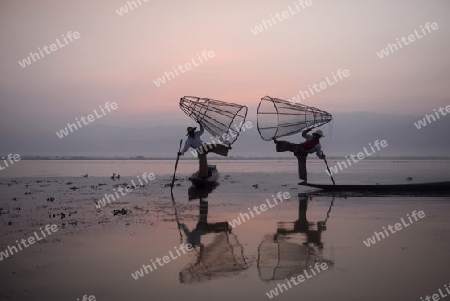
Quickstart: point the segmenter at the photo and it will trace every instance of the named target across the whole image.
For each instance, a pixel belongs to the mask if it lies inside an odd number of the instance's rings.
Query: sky
[[[193,124],[178,106],[179,99],[186,95],[212,98],[249,106],[249,119],[256,120],[256,108],[261,98],[267,95],[288,100],[314,84],[318,84],[339,70],[347,70],[350,75],[301,102],[335,114],[357,112],[419,116],[449,104],[450,68],[449,2],[444,0],[420,1],[415,0],[313,1],[302,8],[298,1],[287,0],[269,1],[262,0],[230,1],[140,1],[134,9],[120,15],[117,11],[127,5],[127,1],[119,0],[80,1],[52,0],[25,1],[3,0],[0,4],[0,50],[0,135],[30,135],[47,132],[57,141],[55,133],[77,118],[87,116],[107,102],[116,102],[119,107],[91,124],[125,128],[141,128]],[[412,34],[416,30],[423,36],[382,58],[376,55],[390,43]],[[23,67],[18,63],[40,48],[54,44],[58,38],[64,46]],[[183,65],[196,60],[198,65],[158,87],[154,82],[179,64]],[[255,27],[284,11],[290,10],[301,9],[255,35]],[[79,32],[79,38],[65,44],[61,38],[70,32]],[[437,24],[438,28],[424,35],[421,29],[428,22]],[[202,63],[197,62],[203,51],[212,51],[215,55]]]

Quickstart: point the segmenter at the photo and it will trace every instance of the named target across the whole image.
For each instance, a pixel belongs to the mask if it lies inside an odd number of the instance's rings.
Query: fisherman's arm
[[[184,155],[184,154],[189,148],[191,145],[189,137],[185,142],[185,144],[183,149],[180,153],[179,151],[179,155]]]
[[[186,236],[189,236],[190,234],[189,230],[185,224],[183,223],[181,223],[180,226],[181,230],[182,229]]]
[[[199,131],[199,132],[201,136],[204,132],[204,129],[201,123],[199,122],[198,122],[200,130]]]
[[[322,152],[321,147],[320,145],[316,147],[316,153],[317,157],[321,159],[325,159],[326,155],[325,157],[325,154]]]
[[[304,130],[302,133],[302,137],[306,139],[310,138],[312,136],[308,134],[312,129],[311,127],[310,129]]]

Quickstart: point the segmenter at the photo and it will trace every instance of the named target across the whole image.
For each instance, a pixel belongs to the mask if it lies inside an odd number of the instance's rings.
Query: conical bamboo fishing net
[[[331,121],[333,116],[329,113],[316,108],[300,104],[291,103],[281,99],[264,96],[261,100],[257,110],[257,124],[258,130],[262,139],[268,141],[281,137],[295,134],[304,130],[304,129],[318,127]]]
[[[180,282],[186,284],[194,284],[229,276],[234,275],[248,268],[244,255],[242,246],[237,239],[236,234],[225,232],[221,232],[215,236],[213,242],[200,250],[196,257],[195,261],[191,263],[180,271]]]
[[[202,98],[191,96],[186,96],[180,99],[180,108],[191,118],[195,121],[201,123],[204,128],[220,142],[228,146],[234,143],[242,129],[247,113],[247,107],[240,105],[207,98]]]
[[[285,239],[274,239],[274,235],[266,235],[258,248],[258,270],[261,281],[282,280],[288,278],[295,277],[307,270],[317,262],[321,263],[324,262],[331,266],[332,262],[329,260],[323,258],[323,254],[317,247],[302,243],[303,242],[294,242],[293,237]]]

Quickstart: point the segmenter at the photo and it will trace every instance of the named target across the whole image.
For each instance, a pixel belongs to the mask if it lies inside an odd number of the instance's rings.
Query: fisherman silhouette
[[[302,135],[306,140],[302,143],[298,144],[291,143],[287,141],[279,141],[274,138],[274,142],[276,145],[276,152],[282,152],[289,151],[293,153],[297,158],[298,162],[298,166],[299,178],[304,181],[298,184],[303,184],[307,183],[307,174],[306,161],[308,154],[315,153],[320,159],[324,159],[326,157],[321,150],[320,138],[324,137],[322,130],[315,131],[312,135],[308,134],[312,129],[308,129],[304,131],[303,130]]]
[[[200,130],[196,132],[196,127],[187,127],[187,135],[188,137],[185,142],[183,150],[178,153],[179,156],[184,154],[189,148],[193,148],[196,152],[199,159],[199,177],[203,178],[207,178],[209,176],[208,173],[207,154],[210,152],[218,154],[222,156],[228,156],[228,151],[232,148],[221,144],[212,144],[204,143],[200,137],[204,134],[204,129],[201,123],[199,121]]]

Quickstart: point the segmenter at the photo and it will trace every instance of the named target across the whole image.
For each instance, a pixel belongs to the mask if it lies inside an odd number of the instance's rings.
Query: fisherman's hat
[[[313,134],[316,134],[320,136],[320,137],[324,137],[323,132],[320,130],[315,131]]]
[[[196,130],[196,127],[187,127],[187,130],[188,134],[185,136],[189,135],[190,131],[191,132]]]

